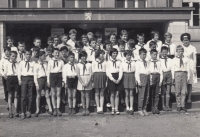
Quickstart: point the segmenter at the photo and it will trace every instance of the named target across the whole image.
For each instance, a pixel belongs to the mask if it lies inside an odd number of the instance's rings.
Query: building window
[[[37,8],[37,0],[29,0],[29,8]]]
[[[79,6],[79,8],[87,8],[87,0],[78,0]]]
[[[26,8],[26,0],[18,0],[18,5],[17,3],[18,6],[16,7],[21,8]]]
[[[125,0],[116,0],[116,8],[124,8],[125,6]]]
[[[128,7],[126,8],[135,8],[135,0],[127,0],[128,4],[127,3]]]
[[[100,1],[98,0],[91,0],[91,8],[99,8],[100,7],[99,4]]]
[[[75,8],[75,0],[64,0],[65,2],[64,6],[65,4],[65,8]]]
[[[138,0],[138,8],[145,8],[145,0]]]
[[[199,3],[193,3],[193,7],[196,9],[193,11],[193,26],[199,26]]]
[[[48,8],[49,0],[41,0],[41,4],[40,8]]]
[[[167,0],[167,7],[173,7],[173,0]]]

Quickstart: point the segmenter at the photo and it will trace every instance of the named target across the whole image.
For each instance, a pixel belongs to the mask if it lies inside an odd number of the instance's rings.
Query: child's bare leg
[[[133,89],[130,89],[130,110],[134,110],[133,107],[134,102]]]
[[[100,90],[97,88],[95,88],[95,98],[97,109],[97,113],[99,108],[100,107],[99,94]]]
[[[72,108],[72,89],[68,89],[68,100],[69,108]]]
[[[188,98],[187,102],[190,103],[191,103],[191,98],[192,88],[192,84],[188,84],[187,86],[188,94]]]
[[[116,91],[115,98],[115,110],[118,110],[119,102],[119,91]]]
[[[40,108],[39,110],[40,107],[40,103],[41,95],[41,90],[37,90],[36,93],[37,91],[36,104],[36,113],[39,113]]]
[[[86,107],[88,110],[90,103],[90,90],[86,91],[86,95],[85,93],[86,99]]]
[[[125,89],[125,93],[126,93],[125,97],[126,109],[127,110],[129,111],[129,90],[127,89]]]
[[[61,87],[57,87],[57,108],[59,109],[60,108],[61,98]]]
[[[76,89],[72,89],[73,97],[73,108],[77,107],[76,106],[76,96],[77,90]]]
[[[166,106],[169,106],[170,98],[171,89],[171,85],[167,85],[166,96]]]
[[[81,91],[81,100],[83,107],[84,109],[85,107],[85,91]]]
[[[56,109],[56,89],[53,87],[51,87],[51,91],[52,95],[51,96],[52,100],[53,108]]]
[[[162,85],[161,88],[162,102],[163,109],[165,106],[165,96],[166,92],[167,88],[166,90],[166,85]]]
[[[100,90],[100,105],[101,111],[103,111],[104,99],[104,90],[106,89],[103,88],[101,89]]]
[[[12,111],[12,92],[9,91],[8,94],[8,102],[9,112],[11,115]]]
[[[115,109],[115,98],[114,91],[111,91],[110,100],[112,109]]]
[[[46,101],[50,112],[52,112],[52,110],[50,98],[50,94],[48,89],[46,89],[45,92]]]

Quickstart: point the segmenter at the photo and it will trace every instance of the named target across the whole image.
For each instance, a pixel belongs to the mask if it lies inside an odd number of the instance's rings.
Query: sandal
[[[117,109],[115,112],[118,116],[120,113]]]
[[[114,115],[115,114],[115,110],[113,109],[112,108],[111,115]]]

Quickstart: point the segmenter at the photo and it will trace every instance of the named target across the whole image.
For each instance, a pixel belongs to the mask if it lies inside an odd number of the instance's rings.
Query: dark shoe
[[[130,112],[129,110],[128,110],[126,110],[126,114],[128,114],[129,116]]]
[[[153,109],[152,107],[152,114],[156,114],[154,107]]]
[[[60,108],[57,108],[57,112],[58,116],[62,116],[62,114],[59,109]]]
[[[39,112],[34,114],[36,118],[37,117],[39,116],[39,115]]]
[[[86,112],[85,108],[83,108],[82,113],[83,116],[86,116]]]
[[[182,111],[187,112],[187,109],[184,107],[182,107],[181,110],[184,110]]]
[[[68,115],[71,115],[72,113],[72,108],[69,108],[68,113]]]
[[[177,107],[177,111],[180,112],[181,111],[181,107]]]
[[[130,110],[129,113],[130,115],[134,115],[134,111],[132,110]]]
[[[57,116],[57,109],[55,107],[53,114],[53,116]]]
[[[76,114],[76,110],[77,109],[73,108],[72,108],[71,112],[72,110],[72,115],[75,115]]]
[[[157,109],[155,109],[155,114],[160,114],[160,111]]]
[[[20,118],[21,116],[21,120],[24,120],[26,118],[25,114],[21,114]]]
[[[13,118],[13,114],[11,113],[9,113],[8,118]]]
[[[19,117],[19,113],[15,113],[15,117]]]
[[[86,115],[88,116],[90,113],[89,109],[86,109]]]
[[[168,111],[168,108],[165,106],[163,106],[163,111]]]
[[[168,106],[166,106],[168,111],[172,111],[172,109]]]
[[[26,115],[27,118],[31,118],[31,113],[29,112],[27,112]]]

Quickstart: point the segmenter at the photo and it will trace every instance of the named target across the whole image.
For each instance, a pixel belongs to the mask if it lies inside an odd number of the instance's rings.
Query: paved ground
[[[200,125],[200,113],[194,112],[187,115],[183,113],[179,114],[175,113],[171,114],[167,114],[159,116],[152,115],[147,117],[140,117],[139,115],[133,116],[122,115],[118,116],[104,115],[94,115],[86,117],[79,116],[67,117],[66,116],[60,117],[42,117],[36,118],[26,119],[22,121],[19,119],[12,119],[0,118],[0,137],[79,137],[126,137],[173,137],[200,137],[200,131],[199,129]]]

